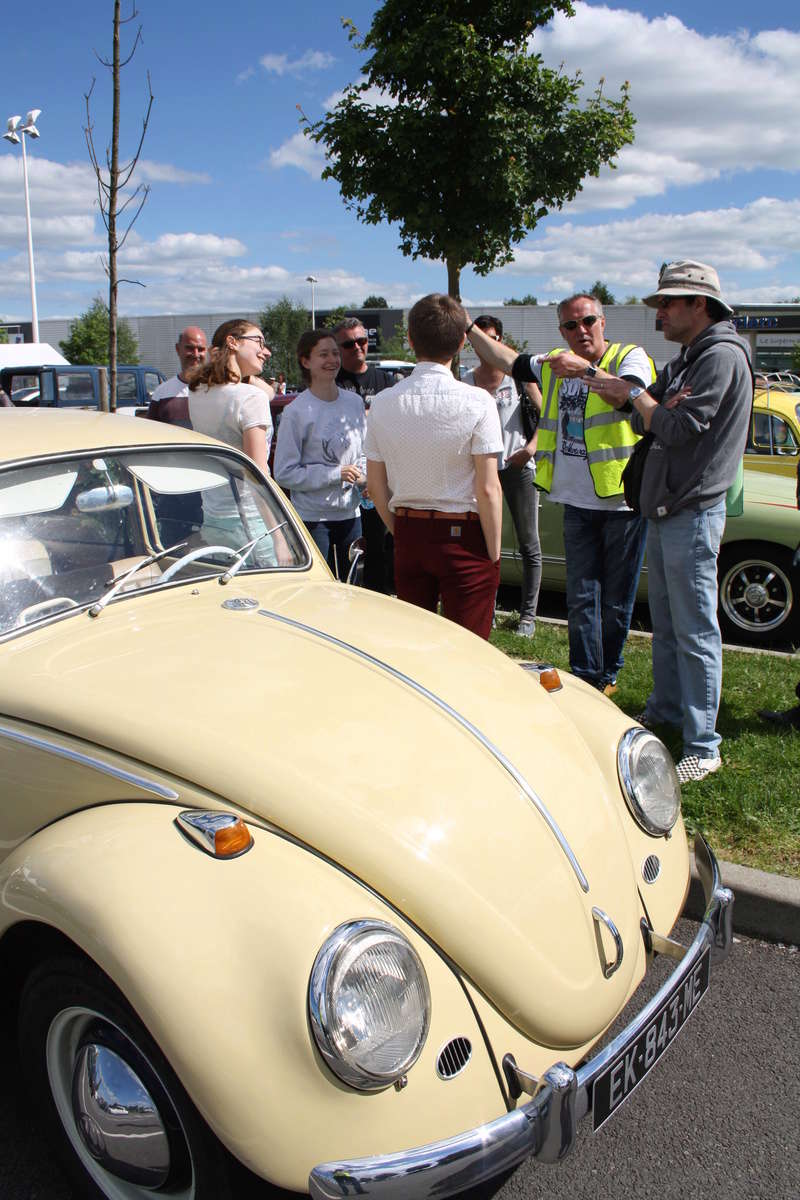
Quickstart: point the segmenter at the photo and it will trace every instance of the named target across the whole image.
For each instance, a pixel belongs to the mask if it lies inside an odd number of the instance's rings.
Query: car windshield
[[[95,453],[16,467],[0,472],[0,636],[95,603],[125,573],[142,560],[174,546],[174,551],[135,572],[120,588],[119,596],[166,581],[184,582],[221,573],[235,561],[235,553],[253,539],[258,540],[241,571],[293,570],[308,564],[309,553],[278,498],[235,456],[216,450],[143,449],[136,451]],[[186,555],[186,565],[172,568]]]

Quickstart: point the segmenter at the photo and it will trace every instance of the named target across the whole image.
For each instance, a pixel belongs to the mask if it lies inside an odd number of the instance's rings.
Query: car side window
[[[151,400],[153,393],[160,383],[161,379],[157,373],[153,372],[145,372],[144,376],[145,386],[145,390],[148,400]]]
[[[58,403],[59,407],[76,407],[95,406],[96,402],[93,375],[88,372],[74,372],[76,373],[63,374],[59,373],[59,390]]]
[[[137,382],[135,372],[119,372],[117,382],[117,406],[128,406],[137,404]]]

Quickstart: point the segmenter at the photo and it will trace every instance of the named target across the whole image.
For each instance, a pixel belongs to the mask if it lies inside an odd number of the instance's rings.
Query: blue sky
[[[315,120],[347,82],[358,79],[360,59],[341,28],[340,15],[366,30],[376,6],[363,0],[282,5],[240,0],[227,11],[217,3],[138,0],[144,42],[123,74],[123,150],[135,146],[147,97],[147,69],[156,99],[137,178],[151,184],[151,194],[125,248],[122,273],[146,283],[121,289],[123,313],[253,310],[285,294],[309,304],[308,273],[317,276],[316,305],[356,304],[375,291],[399,307],[447,284],[443,264],[402,258],[393,228],[363,226],[345,209],[334,182],[322,182],[320,151],[299,135],[297,104]],[[483,278],[464,272],[461,293],[473,305],[533,292],[542,303],[604,278],[619,299],[651,290],[663,259],[694,256],[717,265],[727,297],[741,301],[787,301],[800,294],[800,47],[796,1],[705,3],[662,0],[604,4],[578,2],[574,19],[559,18],[533,41],[547,64],[581,71],[590,87],[603,75],[609,91],[628,79],[638,120],[636,142],[567,208],[545,218],[516,251],[514,264]],[[84,94],[97,74],[92,109],[98,148],[104,148],[110,125],[110,80],[93,53],[110,54],[112,0],[84,0],[78,5],[39,0],[32,21],[22,5],[5,15],[0,118],[41,107],[40,140],[28,144],[39,316],[75,316],[106,286],[102,265],[103,236],[84,138]],[[3,141],[0,150],[0,319],[30,318],[20,150]]]

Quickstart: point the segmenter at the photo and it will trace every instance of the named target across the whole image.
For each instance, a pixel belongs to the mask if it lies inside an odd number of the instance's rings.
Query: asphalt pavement
[[[798,1117],[800,1109],[800,1024],[796,1018],[800,977],[800,950],[736,935],[731,957],[712,969],[710,989],[662,1059],[610,1121],[594,1135],[583,1121],[575,1149],[566,1161],[553,1166],[527,1161],[510,1175],[463,1194],[460,1200],[656,1200],[798,1200]],[[4,1200],[82,1200],[68,1186],[36,1125],[36,1116],[20,1097],[20,1079],[10,1070],[8,1047],[0,1043],[4,1067],[0,1075],[0,1197]],[[675,935],[688,945],[697,929],[693,922],[681,921]],[[662,958],[656,962],[650,986],[656,986],[671,964]],[[281,1191],[270,1200],[293,1200],[293,1195]]]

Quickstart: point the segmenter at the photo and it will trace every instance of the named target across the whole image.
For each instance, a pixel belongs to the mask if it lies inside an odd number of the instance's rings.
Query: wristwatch
[[[584,370],[584,376],[591,378],[596,377],[597,373],[597,368],[592,365],[588,365]]]
[[[645,388],[637,386],[632,386],[628,393],[628,399],[631,403],[634,401],[645,392]]]

